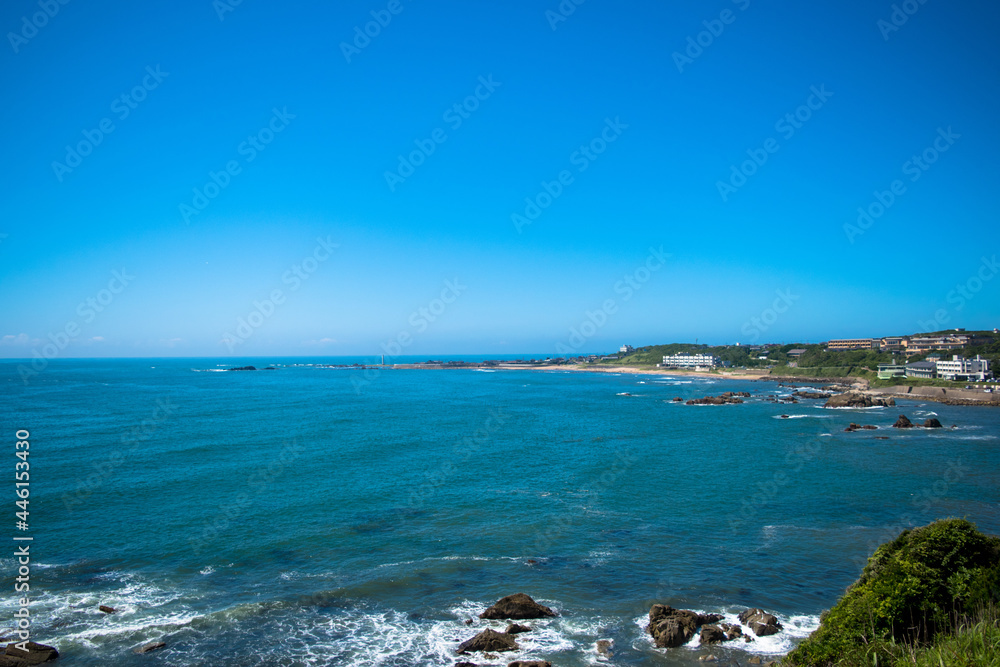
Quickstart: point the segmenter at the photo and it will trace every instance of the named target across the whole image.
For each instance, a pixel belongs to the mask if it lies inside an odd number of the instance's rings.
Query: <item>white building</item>
[[[936,362],[936,368],[938,377],[943,379],[965,381],[983,381],[992,377],[992,372],[989,367],[989,361],[978,356],[974,359],[968,359],[954,354],[951,360],[941,360]]]
[[[674,355],[663,356],[663,367],[691,368],[696,369],[713,369],[720,365],[721,361],[720,358],[712,355],[704,354],[690,355],[692,354],[678,354]]]
[[[630,345],[627,345],[627,344],[620,347],[619,352],[622,353],[628,354],[633,352],[634,348]]]

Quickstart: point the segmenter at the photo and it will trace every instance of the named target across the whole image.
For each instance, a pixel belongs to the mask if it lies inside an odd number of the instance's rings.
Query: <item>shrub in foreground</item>
[[[893,647],[908,646],[915,650],[956,632],[969,618],[995,607],[1000,600],[1000,539],[982,534],[971,522],[950,518],[904,532],[893,541],[880,546],[870,558],[861,575],[834,607],[822,615],[820,628],[786,657],[785,664],[808,666],[834,665],[849,657],[865,655],[865,664],[892,664]]]

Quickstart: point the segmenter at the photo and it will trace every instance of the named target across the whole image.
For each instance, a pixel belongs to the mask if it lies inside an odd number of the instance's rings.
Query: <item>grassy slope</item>
[[[969,522],[958,518],[936,522],[921,528],[905,531],[896,539],[879,547],[869,560],[860,578],[846,592],[834,607],[823,614],[820,628],[786,657],[783,664],[808,667],[914,664],[916,659],[935,665],[996,664],[999,638],[997,606],[1000,601],[1000,539],[982,534]],[[949,656],[967,651],[980,654],[980,662],[962,662]]]

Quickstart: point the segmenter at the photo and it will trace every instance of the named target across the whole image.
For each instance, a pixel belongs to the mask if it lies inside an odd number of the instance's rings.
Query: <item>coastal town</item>
[[[383,357],[378,367],[426,369],[556,369],[615,372],[683,373],[721,375],[751,379],[794,380],[798,382],[830,382],[890,395],[911,394],[934,400],[952,400],[996,404],[1000,398],[1000,385],[993,371],[1000,358],[1000,330],[970,331],[954,329],[949,331],[866,338],[834,339],[818,343],[773,343],[749,345],[738,343],[717,346],[677,343],[639,347],[621,345],[616,353],[579,355],[574,357],[531,357],[476,360],[427,360],[422,362],[396,363]]]
[[[900,378],[938,379],[965,382],[986,382],[994,379],[990,360],[977,354],[974,358],[967,358],[959,354],[949,354],[975,345],[988,345],[995,340],[989,336],[956,333],[947,335],[929,336],[897,336],[880,338],[834,339],[822,344],[827,351],[840,352],[863,350],[898,354],[904,359],[921,355],[923,359],[908,363],[895,361],[877,364],[877,377],[881,380]],[[660,366],[664,368],[707,370],[728,366],[720,357],[709,354],[675,354],[664,356]],[[803,348],[795,348],[785,352],[790,360],[787,366],[794,368],[798,366],[798,360],[809,351]],[[763,351],[764,346],[750,346],[752,351]],[[622,350],[626,349],[632,350],[631,346],[623,346]]]

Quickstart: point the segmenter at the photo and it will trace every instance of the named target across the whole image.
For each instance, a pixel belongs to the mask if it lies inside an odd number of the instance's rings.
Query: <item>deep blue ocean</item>
[[[905,401],[887,409],[827,410],[814,400],[786,406],[765,400],[792,391],[774,382],[536,370],[360,370],[311,366],[331,359],[240,359],[268,371],[221,372],[234,363],[208,359],[58,360],[24,384],[13,361],[0,364],[3,449],[8,548],[0,551],[0,571],[8,583],[0,611],[0,632],[10,637],[17,603],[13,536],[31,536],[31,638],[58,647],[64,665],[454,665],[456,645],[486,627],[505,628],[504,622],[478,620],[477,614],[500,597],[522,591],[559,611],[559,618],[530,622],[518,653],[466,658],[481,665],[505,665],[514,659],[547,659],[558,665],[692,665],[707,652],[744,665],[751,654],[781,655],[817,626],[819,617],[856,577],[872,549],[905,528],[945,517],[967,517],[988,533],[1000,534],[1000,410]],[[655,649],[642,627],[652,602],[731,616],[752,605],[776,614],[786,629],[779,635],[714,648]],[[15,529],[15,431],[30,431],[30,529]],[[742,405],[690,406],[670,401],[745,390],[754,395]],[[901,413],[915,422],[936,414],[948,429],[901,431],[888,428]],[[614,658],[599,661],[594,643],[613,639]],[[141,656],[131,651],[149,641],[164,641],[167,648]],[[843,432],[851,421],[880,426],[876,431]],[[111,616],[97,611],[103,603],[119,610]]]

